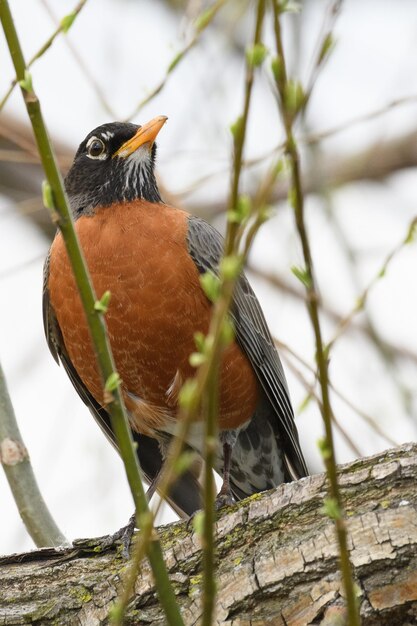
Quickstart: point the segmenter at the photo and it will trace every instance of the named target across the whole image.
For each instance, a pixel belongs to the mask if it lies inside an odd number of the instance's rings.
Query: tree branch
[[[39,490],[27,450],[22,439],[16,420],[12,404],[9,396],[3,371],[0,363],[0,461],[2,465],[22,519],[28,532],[38,547],[68,545],[68,541],[56,525]]]
[[[294,124],[297,114],[302,110],[304,97],[299,85],[291,81],[288,77],[282,39],[280,19],[280,6],[275,0],[273,4],[274,18],[274,27],[277,57],[273,62],[273,71],[279,96],[279,104],[286,137],[285,151],[288,157],[291,179],[289,195],[293,207],[296,226],[302,250],[305,267],[294,272],[305,286],[307,299],[306,303],[315,338],[315,356],[317,364],[318,381],[321,389],[321,401],[319,405],[323,420],[325,436],[319,445],[327,471],[330,498],[325,500],[324,506],[329,517],[333,518],[339,546],[340,567],[346,599],[348,618],[350,626],[359,626],[360,622],[356,604],[351,562],[349,557],[348,538],[344,507],[338,482],[335,449],[332,426],[333,411],[331,405],[329,388],[328,353],[324,344],[319,313],[319,302],[317,280],[315,274],[310,242],[305,219],[304,202],[304,193],[301,182],[300,156],[294,134]]]
[[[338,548],[332,521],[321,513],[323,499],[326,495],[325,474],[320,474],[292,483],[282,485],[273,491],[257,495],[221,514],[216,525],[218,595],[215,608],[217,624],[273,623],[278,626],[334,623],[329,620],[343,615],[342,585],[338,568]],[[408,444],[338,468],[339,480],[348,515],[347,525],[351,542],[351,554],[363,626],[387,626],[410,623],[417,617],[417,445]],[[99,555],[94,551],[95,541],[77,542],[77,549],[43,550],[0,559],[0,622],[6,626],[21,624],[106,624],[108,610],[119,590],[120,572],[126,565],[114,551]],[[201,617],[201,549],[197,535],[180,521],[161,529],[162,544],[171,579],[186,625],[195,625]],[[136,585],[135,596],[128,608],[125,624],[163,626],[164,617],[157,600],[150,568],[145,564]]]

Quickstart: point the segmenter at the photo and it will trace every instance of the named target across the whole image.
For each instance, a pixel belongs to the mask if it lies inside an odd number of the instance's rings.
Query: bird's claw
[[[127,560],[129,559],[129,549],[134,532],[136,523],[136,514],[133,514],[127,525],[121,528],[111,535],[104,537],[97,546],[101,551],[106,551],[118,545],[122,546],[121,553],[122,557]]]
[[[223,493],[220,491],[215,500],[215,510],[218,511],[223,508],[229,506],[231,506],[235,504],[235,500],[232,495],[231,492],[225,493]]]

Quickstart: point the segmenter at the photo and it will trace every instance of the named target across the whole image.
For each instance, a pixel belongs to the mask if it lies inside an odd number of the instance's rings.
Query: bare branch
[[[0,459],[20,514],[27,530],[37,547],[68,545],[68,541],[56,525],[39,490],[27,450],[22,439],[16,420],[12,404],[9,396],[3,371],[0,364]]]

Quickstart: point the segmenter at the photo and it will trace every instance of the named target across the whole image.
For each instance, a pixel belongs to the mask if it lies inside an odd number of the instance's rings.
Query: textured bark
[[[232,626],[271,624],[279,626],[300,626],[310,624],[341,626],[344,622],[343,602],[333,523],[320,512],[326,492],[325,476],[316,475],[256,496],[221,514],[216,526],[218,559],[217,572],[218,594],[216,609],[217,623]],[[404,626],[417,623],[417,445],[405,445],[375,456],[340,467],[339,476],[347,514],[351,550],[363,626]],[[126,565],[114,550],[101,555],[94,551],[95,541],[78,542],[75,549],[56,550],[47,549],[0,559],[0,625],[35,624],[75,624],[93,626],[107,623],[107,613],[119,590]],[[161,528],[161,536],[170,573],[187,626],[198,623],[200,612],[201,553],[198,536],[182,522]],[[156,599],[150,570],[146,562],[136,585],[136,595],[129,607],[126,625],[165,624]]]

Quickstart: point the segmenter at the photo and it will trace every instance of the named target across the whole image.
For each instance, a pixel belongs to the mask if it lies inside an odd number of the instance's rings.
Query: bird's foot
[[[97,548],[101,551],[106,551],[119,545],[122,545],[121,554],[124,559],[129,559],[129,549],[136,525],[136,512],[131,517],[127,525],[121,528],[111,535],[105,537],[97,544]]]
[[[223,508],[229,506],[231,506],[235,504],[235,500],[230,490],[226,491],[225,490],[224,492],[222,488],[216,497],[215,502],[215,510],[218,511]]]
[[[186,522],[186,527],[187,531],[194,530],[199,534],[201,533],[202,525],[201,519],[204,517],[204,509],[199,509],[190,515]],[[214,509],[216,513],[222,509],[234,505],[236,501],[231,493],[223,493],[219,492],[214,502]]]

